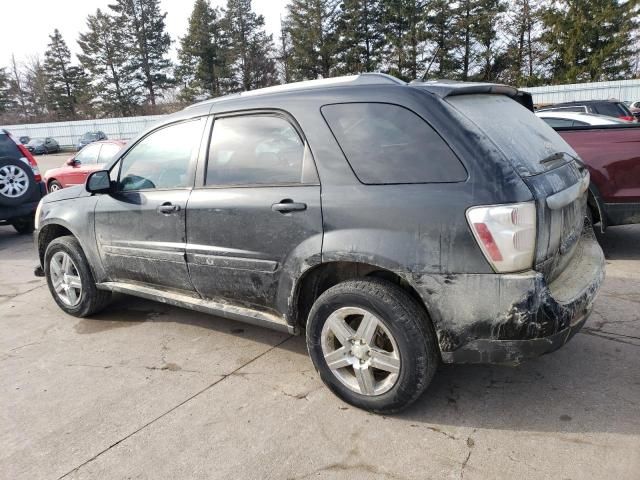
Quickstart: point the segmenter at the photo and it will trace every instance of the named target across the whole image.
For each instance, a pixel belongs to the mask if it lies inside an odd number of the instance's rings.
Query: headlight
[[[41,211],[43,202],[42,198],[37,207],[35,214],[34,224],[35,230],[39,230],[40,222]]]

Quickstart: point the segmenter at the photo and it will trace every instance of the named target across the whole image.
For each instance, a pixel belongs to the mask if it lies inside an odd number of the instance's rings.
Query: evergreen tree
[[[541,4],[540,0],[512,0],[506,14],[506,21],[504,27],[504,34],[509,38],[507,49],[504,56],[507,67],[504,73],[503,81],[519,86],[527,85],[531,86],[540,82],[540,69],[542,61],[543,50],[540,41],[540,8]]]
[[[341,65],[340,69],[345,73],[371,72],[378,69],[381,63],[384,43],[384,36],[381,4],[380,0],[344,0],[341,6],[341,13],[338,23],[338,35],[339,39],[338,56]]]
[[[637,1],[603,0],[561,0],[555,2],[543,12],[543,21],[545,29],[542,39],[550,56],[552,79],[554,83],[569,83],[620,79],[630,74],[630,63],[634,56],[634,52],[632,34],[637,27],[636,12]]]
[[[229,75],[227,63],[227,59],[229,48],[227,36],[222,28],[219,10],[212,8],[207,0],[196,0],[189,22],[187,33],[180,41],[180,47],[178,53],[179,64],[176,69],[176,78],[181,84],[180,99],[186,103],[190,103],[199,98],[206,98],[215,97],[223,94],[225,90],[225,81]]]
[[[502,23],[502,16],[506,9],[505,3],[501,0],[480,0],[477,2],[479,9],[475,23],[472,29],[473,38],[476,43],[480,70],[476,77],[481,80],[486,81],[495,81],[499,74],[498,70],[504,68],[503,64],[498,67],[496,61],[501,53],[501,46],[498,40],[498,28],[500,28]]]
[[[280,43],[277,49],[277,56],[276,58],[280,77],[283,83],[290,83],[292,80],[292,65],[291,67],[292,46],[291,37],[285,26],[284,22],[281,19]]]
[[[122,35],[126,46],[125,53],[128,58],[128,67],[144,86],[148,103],[154,108],[163,91],[172,86],[173,82],[169,75],[171,64],[168,55],[171,42],[170,36],[165,30],[165,23],[166,13],[161,13],[159,0],[116,0],[115,4],[109,6],[116,15],[116,24]]]
[[[82,65],[89,73],[101,100],[101,105],[103,113],[125,116],[133,114],[140,99],[140,88],[127,65],[127,51],[125,39],[115,20],[98,9],[95,14],[87,16],[87,23],[88,31],[79,35],[78,43],[83,53],[78,57]]]
[[[428,71],[428,77],[435,77],[441,79],[456,78],[461,68],[461,63],[456,54],[460,46],[456,12],[453,5],[448,0],[431,0],[426,7],[426,18],[427,40],[434,45],[430,54],[430,64],[426,66],[429,70],[432,61],[435,66]]]
[[[405,80],[411,80],[419,78],[419,72],[425,69],[425,43],[427,39],[427,25],[426,21],[428,12],[426,0],[382,0],[383,18],[387,46],[386,59],[389,73]]]
[[[251,0],[228,0],[224,20],[224,26],[230,39],[230,61],[232,77],[234,82],[233,89],[245,91],[277,84],[277,74],[275,62],[275,49],[272,36],[267,34],[264,27],[264,16],[254,13]]]
[[[57,28],[50,37],[50,42],[45,53],[45,59],[44,68],[46,72],[47,84],[47,91],[52,107],[61,119],[75,119],[79,117],[78,105],[85,104],[88,81],[82,70],[77,66],[71,65],[71,53]]]
[[[322,78],[333,76],[336,70],[338,41],[336,28],[339,11],[339,0],[291,0],[287,7],[287,16],[285,22],[285,29],[291,41],[290,67],[292,80],[300,80]]]
[[[11,98],[10,91],[10,80],[8,75],[4,68],[0,68],[0,114],[8,112],[13,105]]]

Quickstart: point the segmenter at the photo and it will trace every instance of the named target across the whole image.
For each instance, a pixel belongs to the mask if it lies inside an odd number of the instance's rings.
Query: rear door
[[[187,209],[187,260],[193,285],[203,297],[216,300],[224,299],[258,309],[275,310],[278,287],[298,267],[297,263],[321,252],[322,238],[322,221],[320,203],[320,186],[311,154],[302,134],[289,117],[278,113],[268,114],[262,113],[220,117],[216,118],[211,137],[206,168],[200,186],[193,191]]]
[[[105,269],[111,281],[137,282],[186,291],[194,291],[189,279],[185,257],[185,210],[193,184],[195,162],[201,141],[205,119],[195,119],[164,126],[150,133],[125,153],[112,170],[112,179],[118,183],[113,194],[99,196],[95,211],[95,230],[98,249]]]

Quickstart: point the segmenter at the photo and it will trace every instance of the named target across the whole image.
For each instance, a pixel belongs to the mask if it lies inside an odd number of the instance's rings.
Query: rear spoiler
[[[431,93],[443,98],[454,96],[477,94],[490,94],[505,95],[515,100],[533,113],[534,109],[532,95],[529,93],[510,86],[499,84],[486,83],[464,82],[441,80],[423,82],[413,80],[410,85],[425,89]]]

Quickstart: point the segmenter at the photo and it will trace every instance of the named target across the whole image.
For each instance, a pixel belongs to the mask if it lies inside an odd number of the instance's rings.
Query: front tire
[[[49,182],[48,188],[48,192],[51,193],[62,189],[63,187],[61,183],[56,180],[53,180]]]
[[[111,297],[111,292],[98,290],[84,253],[77,239],[71,235],[55,238],[47,247],[44,259],[44,268],[48,286],[53,298],[61,309],[72,316],[83,317],[89,316],[103,309],[108,303]]]
[[[415,401],[424,391],[432,380],[439,362],[439,354],[434,331],[426,312],[418,302],[399,286],[382,279],[369,278],[346,281],[327,290],[315,302],[310,312],[306,331],[309,354],[324,383],[341,399],[359,408],[379,413],[393,413],[401,410]]]

